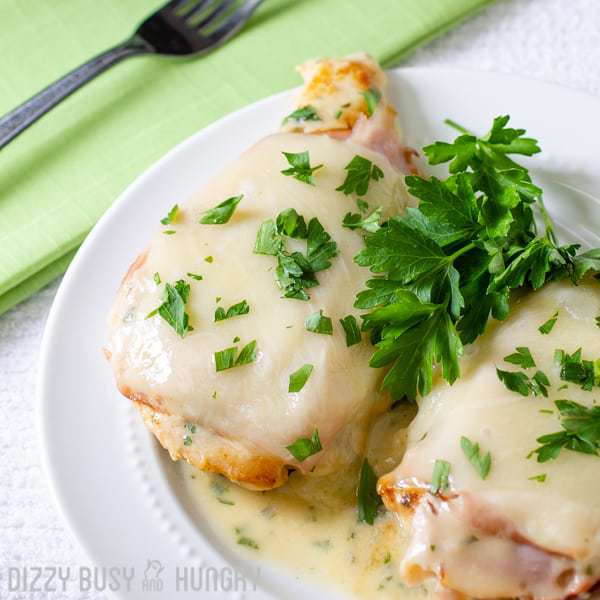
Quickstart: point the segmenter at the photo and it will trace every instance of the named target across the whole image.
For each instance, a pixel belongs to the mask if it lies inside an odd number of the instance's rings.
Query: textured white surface
[[[65,528],[52,502],[40,463],[35,427],[35,386],[38,352],[45,318],[58,284],[55,283],[0,318],[0,538],[0,598],[105,598],[102,594],[83,594],[70,585],[67,593],[32,592],[25,594],[7,593],[6,576],[8,566],[76,566],[89,564]],[[412,55],[403,64],[413,66],[456,66],[470,69],[499,71],[525,75],[600,95],[600,2],[596,0],[508,0],[500,2],[472,20]],[[568,111],[556,118],[568,118]]]

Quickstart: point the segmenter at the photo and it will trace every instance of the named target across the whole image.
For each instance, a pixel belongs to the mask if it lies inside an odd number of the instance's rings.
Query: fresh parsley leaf
[[[562,380],[578,384],[584,391],[591,391],[594,385],[600,385],[600,359],[594,361],[582,359],[581,347],[577,351],[570,355],[562,350],[555,350],[555,359],[561,366],[560,376]]]
[[[491,455],[488,451],[483,457],[480,450],[479,444],[473,442],[463,435],[460,441],[461,447],[465,455],[482,479],[485,479],[489,473],[491,468]]]
[[[547,388],[550,384],[548,377],[541,371],[537,371],[532,378],[530,384],[532,390],[534,394],[538,396],[543,395],[544,397],[548,397],[548,392]]]
[[[346,196],[354,192],[359,196],[363,196],[367,193],[370,181],[377,181],[384,177],[383,171],[371,161],[359,155],[355,155],[350,162],[344,167],[347,172],[344,182],[335,190],[343,192]]]
[[[312,105],[306,105],[295,110],[283,119],[283,124],[287,123],[287,121],[292,120],[299,122],[313,121],[317,121],[321,120],[316,110]]]
[[[165,235],[174,235],[176,232],[176,230],[164,230],[161,232]]]
[[[369,204],[363,199],[359,197],[356,200],[357,207],[361,213],[363,213],[367,212],[369,208]]]
[[[186,447],[187,446],[191,445],[193,441],[190,435],[186,435],[183,439],[183,443]]]
[[[498,377],[504,384],[507,389],[518,393],[525,397],[529,396],[531,390],[530,388],[529,379],[525,373],[519,372],[504,371],[497,368],[496,370]]]
[[[544,323],[538,328],[539,332],[543,334],[549,334],[552,330],[557,320],[558,316],[558,311],[556,311],[552,317]]]
[[[214,319],[215,322],[225,320],[237,316],[244,315],[249,313],[250,308],[246,300],[242,300],[241,302],[235,304],[230,307],[226,311],[221,307],[219,307],[215,310]]]
[[[256,358],[257,348],[256,340],[253,340],[243,347],[238,356],[236,345],[214,353],[216,371],[218,372],[254,362]]]
[[[587,454],[599,456],[600,446],[600,406],[588,407],[570,400],[558,400],[554,403],[560,414],[562,430],[558,432],[541,436],[536,441],[542,445],[534,450],[538,462],[544,462],[557,458],[562,448]]]
[[[281,171],[282,175],[291,176],[300,181],[314,186],[314,180],[313,173],[324,166],[321,164],[311,168],[308,150],[300,153],[291,153],[283,152],[284,155],[290,166],[290,168]]]
[[[370,233],[374,233],[380,229],[379,223],[381,218],[381,208],[378,208],[371,212],[367,217],[363,217],[361,214],[348,212],[344,217],[342,223],[343,227],[351,229],[362,229]]]
[[[449,486],[449,475],[451,466],[449,462],[440,459],[436,459],[434,465],[430,489],[432,494],[437,494],[441,491],[447,490]]]
[[[598,328],[599,327],[600,329],[600,316],[596,316],[598,317],[595,317],[595,321]]]
[[[292,238],[302,239],[306,239],[308,235],[308,230],[304,218],[295,211],[292,207],[281,212],[276,219],[276,228],[278,233]]]
[[[162,218],[160,222],[164,225],[168,225],[174,223],[176,219],[179,208],[177,204],[175,204],[169,211],[167,215],[163,218]]]
[[[528,480],[533,481],[540,483],[544,483],[547,479],[547,475],[548,474],[545,473],[541,474],[529,477]]]
[[[185,304],[189,301],[190,285],[183,280],[179,280],[173,285],[166,283],[165,290],[164,301],[159,307],[150,313],[146,318],[159,314],[176,332],[182,338],[194,328],[189,325],[189,315],[185,311]]]
[[[283,241],[277,230],[276,222],[271,219],[262,223],[257,234],[257,236],[254,248],[254,253],[275,256],[283,250]]]
[[[235,210],[242,199],[244,195],[239,195],[226,199],[215,207],[204,212],[200,220],[200,224],[225,224],[230,220]]]
[[[308,331],[321,334],[332,335],[333,331],[332,322],[331,318],[323,315],[323,310],[320,310],[312,314],[305,319],[305,329]]]
[[[347,347],[360,343],[362,338],[361,334],[356,318],[352,315],[348,315],[343,318],[339,320],[345,333]]]
[[[358,518],[359,522],[364,522],[373,526],[379,507],[383,502],[377,492],[377,476],[366,457],[364,458],[361,468],[357,493],[357,498]]]
[[[373,87],[361,93],[365,100],[367,109],[367,116],[370,117],[373,115],[379,102],[381,98],[381,92],[376,88]]]
[[[202,281],[203,280],[203,276],[198,274],[195,274],[188,271],[187,276],[193,279],[198,281]]]
[[[535,362],[528,347],[517,347],[516,352],[505,357],[503,361],[520,366],[525,369],[537,366],[536,365]]]
[[[214,260],[213,256],[209,255],[204,258],[204,261],[208,263],[213,263],[214,261]]]
[[[305,364],[290,375],[289,378],[288,392],[291,393],[299,392],[304,387],[314,368],[312,364]]]
[[[159,273],[157,272],[154,273],[153,279],[157,286],[161,284],[161,278]]]
[[[317,428],[315,429],[310,438],[299,438],[290,445],[286,446],[286,448],[294,458],[300,462],[302,462],[311,456],[321,451],[322,447],[319,437]]]

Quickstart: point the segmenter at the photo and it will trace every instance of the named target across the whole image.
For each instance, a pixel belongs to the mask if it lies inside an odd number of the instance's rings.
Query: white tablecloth
[[[23,594],[7,593],[7,569],[11,566],[71,566],[88,565],[87,560],[65,527],[53,504],[40,461],[35,425],[35,392],[38,352],[45,319],[58,285],[57,281],[0,318],[0,598],[59,598],[72,600],[76,598],[104,598],[103,594],[32,592]],[[600,0],[501,0],[498,4],[414,54],[402,64],[413,66],[457,66],[471,69],[508,72],[557,83],[600,95]],[[555,118],[569,119],[567,111]]]

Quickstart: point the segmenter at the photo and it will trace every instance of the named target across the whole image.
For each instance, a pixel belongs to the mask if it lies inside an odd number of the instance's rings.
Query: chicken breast
[[[346,213],[359,213],[356,194],[336,190],[346,180],[348,164],[358,155],[380,171],[367,179],[368,190],[361,190],[363,216],[380,207],[383,215],[400,212],[408,201],[401,170],[406,152],[390,122],[395,114],[387,102],[385,75],[369,56],[316,62],[302,69],[308,79],[299,97],[297,108],[284,122],[283,131],[257,143],[178,210],[169,224],[157,232],[146,251],[135,261],[123,281],[109,319],[109,341],[106,351],[120,392],[135,403],[145,423],[174,460],[185,459],[200,469],[215,471],[250,489],[264,490],[284,484],[289,468],[319,474],[341,468],[362,451],[367,426],[378,405],[379,373],[368,366],[370,351],[367,339],[348,347],[340,319],[354,314],[353,303],[356,292],[363,287],[369,273],[352,262],[362,245],[360,230],[341,226]],[[256,252],[258,231],[288,209],[294,209],[309,225],[309,240],[275,234],[285,247],[284,258],[296,251],[310,255],[310,246],[324,241],[319,224],[337,246],[327,265],[313,275],[303,292],[307,299],[284,297],[290,272],[282,279],[280,257]],[[229,221],[219,224],[200,224],[201,216],[226,199],[240,199]],[[315,170],[311,180],[281,173],[292,166],[283,153],[306,153]],[[313,314],[319,322],[319,311],[332,320],[332,334],[307,331],[304,321]],[[298,441],[313,448],[307,458],[287,448]],[[155,313],[171,293],[173,303]],[[340,108],[350,111],[347,117],[335,117]],[[168,320],[179,322],[179,332]]]
[[[561,366],[554,357],[558,349],[572,354],[581,346],[584,358],[594,359],[600,355],[600,338],[594,318],[600,313],[600,288],[595,280],[576,287],[567,282],[556,282],[519,300],[507,322],[496,324],[468,350],[462,364],[462,376],[452,387],[441,381],[429,395],[420,401],[418,415],[409,428],[408,449],[399,467],[379,480],[379,491],[389,509],[396,512],[411,530],[410,544],[401,564],[401,575],[408,584],[416,584],[434,575],[443,587],[468,597],[483,598],[521,597],[555,600],[587,591],[600,577],[600,457],[563,448],[556,458],[540,463],[532,451],[540,447],[539,437],[563,430],[555,401],[564,398],[592,408],[597,402],[596,390],[586,391],[578,384],[561,379]],[[530,379],[539,371],[547,376],[547,398],[541,389],[527,397],[506,388],[495,370],[525,372]],[[449,463],[448,487],[434,494],[431,486],[436,459]],[[517,352],[530,353],[535,366],[528,362],[521,369],[503,359]],[[465,450],[463,437],[480,448],[471,462]],[[545,335],[537,328],[556,316],[554,327]],[[492,462],[487,474],[483,461],[488,451]]]

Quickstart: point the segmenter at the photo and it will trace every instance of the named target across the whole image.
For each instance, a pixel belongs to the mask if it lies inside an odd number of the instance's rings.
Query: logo
[[[153,559],[147,559],[147,564],[144,573],[144,578],[142,582],[142,590],[147,592],[162,591],[164,587],[164,582],[161,577],[161,574],[165,568],[159,560]]]

